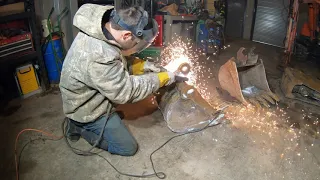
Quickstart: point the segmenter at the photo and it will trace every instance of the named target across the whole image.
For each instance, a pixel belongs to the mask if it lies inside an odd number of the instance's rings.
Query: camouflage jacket
[[[80,31],[74,40],[65,58],[61,74],[60,85],[64,112],[67,117],[82,123],[92,122],[101,116],[109,113],[115,104],[122,104],[130,102],[136,102],[143,99],[159,89],[159,84],[158,75],[154,73],[138,76],[129,75],[126,66],[126,61],[121,54],[120,46],[113,41],[106,39],[102,29],[101,23],[104,13],[113,9],[113,6],[103,6],[91,4],[84,4],[77,12],[73,20],[73,25],[77,27]]]

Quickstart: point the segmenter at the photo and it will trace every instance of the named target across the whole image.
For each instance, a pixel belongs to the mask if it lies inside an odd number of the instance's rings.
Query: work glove
[[[175,78],[175,74],[171,72],[161,72],[157,74],[158,76],[158,78],[160,82],[160,87],[167,86],[171,85],[172,84],[176,81]]]
[[[154,63],[147,61],[145,61],[137,58],[135,59],[134,60],[132,66],[131,65],[130,69],[133,75],[140,75],[145,73],[146,72],[154,72],[158,73],[161,72],[161,68],[156,66]]]
[[[157,73],[161,72],[161,67],[156,66],[154,63],[147,61],[145,61],[144,66],[144,72],[156,72]]]
[[[275,105],[277,101],[278,102],[281,100],[275,94],[270,91],[261,90],[255,87],[256,86],[250,86],[252,87],[248,87],[242,90],[242,93],[246,100],[247,100],[252,104],[258,108],[261,108],[261,104],[262,105],[268,108],[270,107],[270,104]]]

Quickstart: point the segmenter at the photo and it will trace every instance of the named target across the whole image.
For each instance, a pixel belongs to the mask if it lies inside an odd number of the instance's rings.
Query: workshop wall
[[[62,30],[65,35],[63,39],[66,50],[68,50],[77,34],[79,32],[77,28],[76,28],[72,25],[73,19],[73,18],[78,9],[78,0],[34,0],[35,4],[37,19],[38,28],[42,28],[41,25],[41,21],[45,19],[47,19],[48,15],[49,14],[52,7],[56,8],[52,16],[52,22],[56,24],[56,18],[58,14],[62,12],[66,6],[69,10],[68,14],[63,19],[61,23]],[[115,0],[115,6],[119,8],[122,1],[122,0]],[[99,1],[95,1],[96,4]]]

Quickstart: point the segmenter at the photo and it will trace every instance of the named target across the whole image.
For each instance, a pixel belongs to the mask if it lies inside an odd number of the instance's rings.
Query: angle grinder
[[[175,77],[175,81],[179,83],[188,81],[190,79],[186,77],[189,73],[191,69],[191,66],[187,63],[182,63],[177,69],[174,73],[176,74]],[[161,67],[161,72],[164,72],[168,70],[163,67]]]
[[[176,82],[184,82],[190,80],[186,77],[184,76],[187,76],[191,69],[191,66],[187,63],[182,63],[179,67],[176,72],[177,75],[175,77]],[[182,75],[179,75],[180,74]]]
[[[183,74],[186,75],[188,75],[191,69],[191,66],[187,63],[182,63],[179,67],[177,71],[178,71]]]

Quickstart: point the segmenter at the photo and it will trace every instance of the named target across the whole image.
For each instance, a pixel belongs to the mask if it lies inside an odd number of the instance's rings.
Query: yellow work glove
[[[175,81],[175,74],[171,72],[160,72],[159,74],[158,72],[158,76],[160,83],[160,87],[167,86],[168,86],[174,83]]]
[[[134,59],[133,63],[131,68],[133,76],[134,75],[140,75],[145,73],[146,72],[160,72],[161,70],[161,68],[155,66],[155,64],[151,62],[147,61],[146,61],[139,59],[135,58],[137,59]]]

